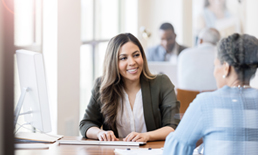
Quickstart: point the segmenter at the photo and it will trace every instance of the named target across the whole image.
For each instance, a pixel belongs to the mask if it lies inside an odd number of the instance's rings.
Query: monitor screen
[[[44,66],[43,54],[25,50],[16,50],[16,56],[18,68],[18,73],[20,84],[21,91],[23,96],[21,107],[23,109],[23,113],[28,113],[24,115],[24,120],[31,125],[42,132],[46,133],[51,131],[51,121],[50,117],[49,104],[46,79],[45,73]]]

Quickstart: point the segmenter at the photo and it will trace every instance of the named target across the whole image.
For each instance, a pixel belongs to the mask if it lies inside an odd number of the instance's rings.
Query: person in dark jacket
[[[166,75],[152,75],[149,71],[145,54],[141,45],[137,38],[129,33],[126,33],[115,36],[110,40],[106,51],[104,63],[103,76],[97,79],[94,87],[92,91],[92,96],[86,110],[83,118],[80,123],[80,131],[83,137],[87,138],[96,139],[103,141],[114,141],[124,137],[123,141],[133,141],[144,142],[158,140],[164,140],[169,133],[175,130],[179,122],[179,103],[176,98],[174,90],[174,86]]]

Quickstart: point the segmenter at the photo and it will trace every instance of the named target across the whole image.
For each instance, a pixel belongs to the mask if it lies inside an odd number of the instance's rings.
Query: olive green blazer
[[[147,79],[142,75],[140,80],[142,95],[144,115],[147,131],[152,131],[160,128],[166,126],[170,126],[175,130],[180,120],[179,113],[180,104],[175,95],[174,86],[166,75],[160,73],[154,80]],[[101,104],[99,100],[98,101],[99,95],[99,91],[101,82],[100,81],[100,77],[95,83],[95,85],[92,91],[92,95],[90,101],[86,110],[84,116],[79,125],[82,136],[86,138],[86,134],[87,130],[91,127],[98,127],[100,128],[103,124],[103,130],[112,130],[108,125],[104,123],[104,119],[101,110]],[[119,138],[117,130],[113,131],[116,136]]]

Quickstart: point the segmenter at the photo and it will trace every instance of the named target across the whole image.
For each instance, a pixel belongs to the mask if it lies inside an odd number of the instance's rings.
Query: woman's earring
[[[224,80],[226,77],[226,75],[225,75],[222,76]]]

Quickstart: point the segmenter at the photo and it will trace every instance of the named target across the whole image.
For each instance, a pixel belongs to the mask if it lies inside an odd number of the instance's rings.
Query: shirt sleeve
[[[92,95],[89,103],[86,110],[83,118],[80,122],[79,129],[80,127],[80,131],[83,137],[87,138],[86,135],[87,130],[92,127],[101,127],[103,123],[103,117],[101,113],[101,110],[100,103],[97,102],[98,98],[99,84],[98,85],[100,79],[97,79],[94,87],[92,91]]]
[[[204,130],[202,113],[200,103],[200,101],[197,95],[197,98],[192,102],[184,115],[175,132],[171,132],[167,137],[165,142],[163,154],[166,155],[175,155],[173,154],[180,155],[192,155],[195,147],[196,147],[196,143],[202,136],[203,138],[203,130]]]

